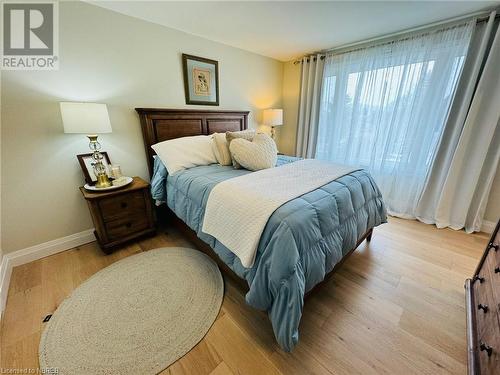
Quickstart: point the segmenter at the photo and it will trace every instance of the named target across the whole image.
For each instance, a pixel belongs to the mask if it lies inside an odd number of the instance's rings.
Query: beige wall
[[[181,63],[181,52],[219,60],[220,81],[220,109],[250,110],[250,126],[257,127],[261,114],[261,109],[281,106],[283,63],[251,53],[79,2],[61,2],[60,7],[60,70],[47,72],[3,71],[1,84],[2,106],[1,118],[3,125],[1,135],[2,151],[2,249],[6,253],[89,229],[92,225],[86,204],[77,188],[84,182],[75,155],[88,152],[87,140],[83,135],[64,134],[58,106],[59,101],[88,101],[108,104],[113,133],[102,136],[103,150],[109,151],[112,162],[120,163],[125,174],[148,177],[139,123],[134,107],[185,108]]]
[[[298,112],[298,101],[300,93],[300,81],[301,65],[290,62],[284,63],[283,76],[283,81],[282,98],[284,114],[284,126],[280,127],[277,139],[278,141],[280,152],[290,155],[295,155],[296,147],[296,136]]]
[[[0,213],[0,266],[3,258],[2,243],[1,239],[2,237],[2,216]],[[2,207],[1,202],[2,204],[2,195],[1,197],[2,191],[2,163],[0,162],[0,212],[1,214]],[[0,113],[2,112],[1,93],[1,84],[0,87]],[[1,162],[1,155],[2,149],[1,144],[2,144],[1,140],[1,136],[0,139],[0,160]],[[0,136],[1,134],[2,124],[1,117],[0,115]],[[0,83],[2,79],[2,70],[0,70]],[[2,276],[1,272],[5,272],[0,268],[0,277]]]
[[[283,77],[283,97],[284,119],[285,125],[280,130],[278,141],[280,146],[280,151],[290,155],[295,155],[295,149],[297,125],[298,108],[300,89],[300,82],[301,64],[294,65],[292,61],[284,64]],[[500,167],[498,168],[490,194],[484,218],[485,220],[496,222],[500,216]]]

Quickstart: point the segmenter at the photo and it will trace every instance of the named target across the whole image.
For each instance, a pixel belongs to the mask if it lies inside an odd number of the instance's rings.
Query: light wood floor
[[[270,324],[266,315],[247,306],[240,291],[227,279],[224,301],[218,318],[204,339],[185,356],[161,374],[366,374],[379,373],[402,374],[466,374],[465,314],[463,280],[472,274],[489,237],[483,233],[472,235],[405,220],[391,219],[389,223],[376,229],[371,244],[363,243],[326,286],[307,300],[300,328],[300,342],[291,354],[281,351],[275,342]],[[54,311],[60,302],[75,288],[95,272],[120,259],[139,252],[163,246],[193,246],[172,229],[167,229],[166,233],[132,244],[109,256],[102,255],[95,242],[15,268],[13,273],[1,331],[1,368],[36,368],[38,364],[37,353],[43,317]]]

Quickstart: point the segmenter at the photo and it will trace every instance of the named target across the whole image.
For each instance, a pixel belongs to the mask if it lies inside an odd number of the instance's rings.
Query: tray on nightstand
[[[115,190],[122,188],[128,185],[134,181],[135,180],[131,177],[123,177],[124,181],[124,182],[117,185],[112,184],[112,186],[102,188],[98,188],[94,185],[86,184],[83,187],[87,190],[97,192],[102,192],[106,191]]]

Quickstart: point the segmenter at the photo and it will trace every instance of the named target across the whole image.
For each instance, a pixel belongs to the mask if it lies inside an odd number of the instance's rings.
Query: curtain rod
[[[331,52],[338,51],[359,45],[367,44],[378,41],[418,31],[427,29],[438,26],[456,22],[470,18],[477,17],[477,22],[479,23],[488,20],[492,11],[497,11],[495,18],[500,18],[500,11],[497,7],[493,9],[471,13],[464,15],[435,22],[416,27],[403,30],[396,32],[354,42],[341,45],[340,46],[311,53],[310,55],[321,54],[325,54]],[[302,58],[294,60],[294,65],[300,62]]]
[[[482,21],[488,19],[491,12],[497,9],[490,9],[492,10],[477,12],[444,20],[435,22],[412,28],[399,31],[394,33],[386,34],[376,37],[368,39],[346,44],[336,47],[320,51],[319,53],[326,53],[342,49],[347,48],[361,44],[374,42],[380,40],[396,36],[414,32],[438,26],[456,22],[464,20],[469,18],[478,17],[478,21]]]

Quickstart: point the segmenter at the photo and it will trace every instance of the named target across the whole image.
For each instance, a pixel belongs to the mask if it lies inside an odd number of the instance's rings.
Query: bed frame
[[[149,171],[151,178],[153,171],[153,160],[154,152],[150,145],[163,141],[186,136],[207,135],[217,132],[238,131],[248,129],[248,111],[205,110],[177,109],[135,108],[139,115]],[[232,278],[243,291],[248,291],[247,283],[233,272],[216,254],[211,247],[197,237],[196,233],[181,220],[167,207],[163,205],[165,212],[159,215],[166,215],[173,224],[194,243],[199,250],[210,256],[227,275]],[[365,240],[370,241],[372,234],[373,228],[370,228],[358,241],[355,247],[348,252],[330,273],[326,275],[324,281],[315,286],[306,296],[310,295],[312,291],[319,289],[325,283],[352,252]]]

